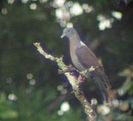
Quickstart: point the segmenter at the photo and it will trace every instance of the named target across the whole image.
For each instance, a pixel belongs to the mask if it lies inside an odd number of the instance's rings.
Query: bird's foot
[[[80,75],[79,74],[78,79],[80,83],[81,84],[85,82],[83,81],[87,78],[84,76]]]

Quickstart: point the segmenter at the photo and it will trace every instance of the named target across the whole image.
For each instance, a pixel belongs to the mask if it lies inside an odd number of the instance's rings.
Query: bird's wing
[[[103,66],[99,63],[97,58],[91,50],[86,46],[79,46],[81,47],[77,48],[76,52],[77,58],[78,56],[79,61],[86,69],[91,67],[92,65],[95,69],[96,65],[98,68],[96,68],[96,70],[90,73],[91,75],[94,79],[99,88],[100,89],[104,99],[106,98],[107,101],[108,90],[110,87],[110,82],[109,82],[107,77],[104,71],[104,70]]]
[[[81,46],[76,49],[76,54],[78,58],[80,63],[86,68],[90,68],[91,66],[95,66],[93,67],[97,66],[101,66],[101,64],[99,63],[97,58],[91,50],[86,46]]]

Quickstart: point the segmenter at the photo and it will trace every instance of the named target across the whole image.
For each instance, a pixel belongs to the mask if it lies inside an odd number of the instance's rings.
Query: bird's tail
[[[110,87],[111,89],[110,83],[107,77],[104,72],[102,72],[98,73],[100,72],[96,73],[94,77],[94,81],[99,89],[101,93],[103,100],[104,103],[108,103],[109,101],[109,93]]]

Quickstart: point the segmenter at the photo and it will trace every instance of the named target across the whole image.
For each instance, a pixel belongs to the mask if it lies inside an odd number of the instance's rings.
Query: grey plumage
[[[107,101],[108,99],[108,89],[110,88],[110,84],[106,75],[104,71],[104,69],[102,65],[103,64],[100,64],[97,58],[93,52],[82,42],[77,32],[74,28],[67,28],[63,30],[63,32],[62,37],[66,36],[69,40],[70,50],[70,54],[73,65],[80,71],[86,70],[87,69],[93,66],[95,69],[96,67],[95,71],[93,71],[86,76],[91,76],[98,86],[101,92],[104,99],[105,100]]]

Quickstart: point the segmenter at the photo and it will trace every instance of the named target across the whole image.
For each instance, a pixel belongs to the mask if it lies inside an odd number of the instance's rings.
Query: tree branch
[[[92,105],[90,104],[92,103],[89,103],[84,95],[83,91],[80,89],[80,81],[76,78],[71,73],[67,71],[66,72],[64,71],[68,69],[68,66],[64,64],[62,57],[58,58],[59,57],[54,57],[54,56],[49,54],[43,50],[41,46],[40,47],[40,43],[34,43],[34,45],[37,49],[39,53],[45,57],[46,59],[56,62],[58,66],[61,71],[65,72],[64,74],[67,78],[72,87],[74,93],[77,99],[79,100],[83,107],[88,119],[88,121],[96,121],[96,112],[94,110]]]

